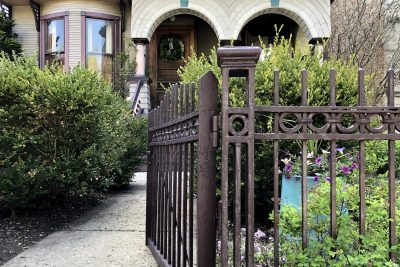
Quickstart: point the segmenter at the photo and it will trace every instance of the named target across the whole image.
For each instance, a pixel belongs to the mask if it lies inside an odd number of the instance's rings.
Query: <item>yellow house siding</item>
[[[81,34],[82,34],[81,27],[81,11],[90,12],[96,12],[111,15],[117,16],[121,16],[120,8],[117,0],[113,3],[105,1],[93,0],[71,0],[69,1],[52,1],[42,4],[42,15],[46,15],[58,12],[69,12],[69,67],[72,68],[80,64],[81,62],[81,46],[83,41]]]
[[[18,34],[18,39],[22,46],[25,55],[31,56],[38,53],[39,47],[39,34],[36,30],[34,18],[32,11],[30,6],[13,6],[13,18],[15,21],[15,25],[13,29],[14,33]]]

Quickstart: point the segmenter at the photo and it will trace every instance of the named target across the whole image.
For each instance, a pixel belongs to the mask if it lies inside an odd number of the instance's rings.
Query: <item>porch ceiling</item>
[[[29,0],[0,0],[0,4],[2,2],[8,5],[13,6],[28,6],[29,4]],[[35,0],[33,1],[39,4],[42,4],[48,2],[53,1],[55,0]],[[111,2],[119,2],[120,0],[104,0],[102,1]],[[128,0],[122,0],[125,4],[128,4],[132,1]]]

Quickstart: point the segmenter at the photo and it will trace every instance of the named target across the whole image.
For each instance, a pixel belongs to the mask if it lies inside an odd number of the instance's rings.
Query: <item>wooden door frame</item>
[[[158,54],[158,44],[162,35],[169,34],[181,34],[185,35],[189,33],[186,39],[184,40],[185,44],[185,58],[192,56],[192,48],[196,49],[195,48],[195,28],[193,24],[189,25],[163,25],[158,27],[154,33],[151,40],[149,44],[149,61],[151,85],[151,96],[152,106],[154,106],[154,102],[157,96],[156,88],[157,84]]]

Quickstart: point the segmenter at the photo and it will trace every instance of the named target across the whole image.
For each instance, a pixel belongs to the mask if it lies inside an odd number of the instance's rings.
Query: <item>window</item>
[[[3,15],[6,17],[4,18],[11,19],[11,7],[3,3],[2,4],[0,0],[0,12],[4,14]]]
[[[55,20],[48,21],[47,34],[46,44],[45,59],[46,64],[51,63],[58,61],[64,64],[65,62],[65,28],[64,23],[65,25],[64,19],[53,19]]]
[[[82,28],[85,35],[82,37],[84,41],[84,46],[82,47],[85,53],[82,57],[82,61],[85,62],[87,68],[96,71],[106,80],[111,82],[113,77],[113,64],[116,54],[119,50],[120,40],[119,42],[120,32],[119,17],[116,17],[108,15],[85,12],[82,21],[83,23]]]
[[[49,64],[56,62],[59,62],[64,65],[66,69],[69,67],[68,60],[68,15],[65,11],[61,13],[52,14],[41,17],[41,48],[40,59],[41,67],[44,67],[44,65]]]

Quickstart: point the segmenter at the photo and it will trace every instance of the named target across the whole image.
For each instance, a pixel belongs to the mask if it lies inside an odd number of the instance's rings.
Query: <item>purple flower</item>
[[[318,156],[315,161],[315,162],[317,165],[321,165],[322,163],[322,157],[320,156]]]
[[[292,170],[292,164],[286,164],[284,168],[284,171],[288,173],[290,173]]]
[[[340,147],[342,148],[337,147],[336,150],[338,152],[343,153],[343,150],[346,148],[344,147]]]
[[[350,174],[351,170],[352,169],[348,166],[344,166],[339,169],[345,174]]]
[[[266,234],[262,231],[259,229],[254,233],[254,237],[257,239],[263,238],[266,237]]]
[[[315,175],[314,178],[314,182],[317,182],[319,178],[318,175]]]
[[[351,171],[353,171],[357,169],[358,169],[358,164],[355,162],[353,162],[351,169]]]

